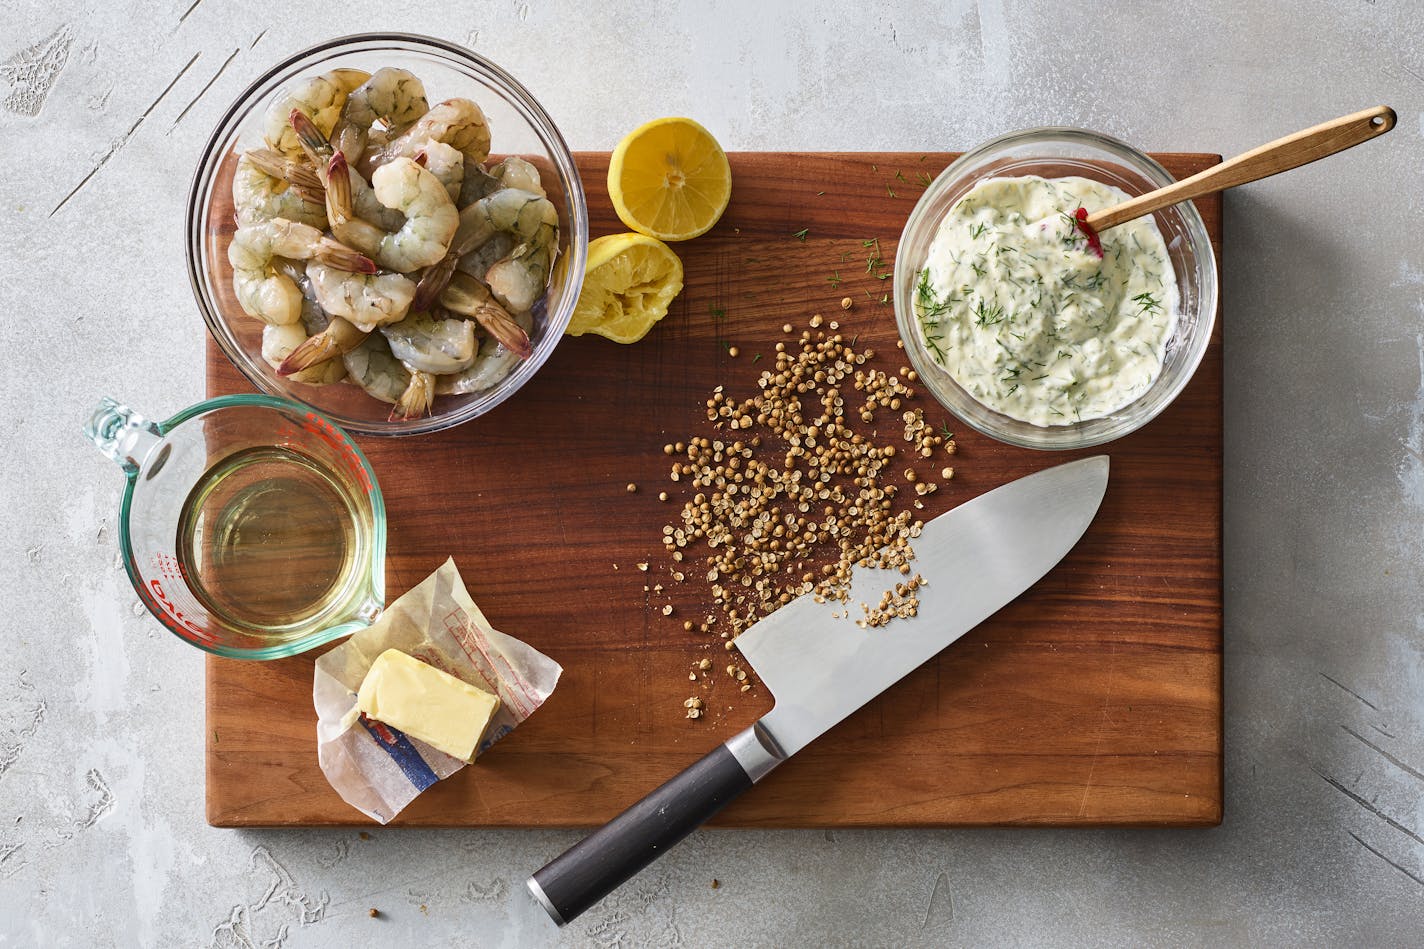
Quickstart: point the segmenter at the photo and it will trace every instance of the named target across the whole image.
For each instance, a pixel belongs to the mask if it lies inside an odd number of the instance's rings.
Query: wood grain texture
[[[381,481],[389,513],[388,599],[394,599],[453,554],[471,592],[495,625],[554,656],[567,670],[556,694],[528,722],[466,770],[422,795],[396,821],[405,825],[591,826],[600,824],[765,712],[772,702],[760,689],[742,695],[721,675],[706,689],[688,682],[688,670],[701,657],[723,658],[720,642],[683,632],[680,622],[707,602],[705,585],[688,580],[674,595],[680,612],[665,618],[644,584],[672,584],[658,538],[678,509],[656,498],[659,489],[681,498],[681,485],[669,484],[662,444],[707,431],[703,404],[714,385],[748,396],[786,321],[799,325],[819,311],[876,348],[884,370],[902,366],[891,307],[874,303],[889,287],[865,272],[864,239],[878,238],[886,261],[919,189],[915,176],[942,170],[953,154],[739,154],[731,156],[736,185],[729,212],[710,234],[676,248],[686,264],[686,289],[662,324],[637,346],[620,346],[596,337],[567,338],[532,383],[488,416],[451,431],[408,439],[360,438]],[[771,775],[713,822],[725,826],[1204,825],[1219,823],[1222,811],[1221,333],[1219,320],[1203,364],[1177,403],[1144,429],[1109,446],[1113,474],[1101,512],[1079,546],[1039,584]],[[207,817],[217,826],[344,824],[363,822],[327,785],[316,761],[311,656],[266,663],[207,660]],[[958,426],[957,477],[929,500],[926,517],[1022,475],[1087,453],[1045,453],[1005,446]],[[588,190],[593,236],[621,230],[604,193],[607,155],[578,158]],[[250,389],[210,343],[206,361],[211,395]],[[1156,155],[1180,179],[1220,160],[1210,155]],[[1220,200],[1215,194],[1197,203],[1220,254]],[[702,694],[710,712],[701,722],[683,718],[682,700]],[[926,395],[918,400],[930,421],[956,423]]]

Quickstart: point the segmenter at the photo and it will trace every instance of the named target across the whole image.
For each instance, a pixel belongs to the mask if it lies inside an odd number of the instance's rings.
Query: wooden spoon
[[[1091,214],[1079,209],[1078,222],[1094,243],[1098,232],[1181,202],[1274,175],[1320,159],[1386,133],[1396,125],[1396,113],[1388,106],[1378,106],[1329,121],[1268,143],[1183,180]]]

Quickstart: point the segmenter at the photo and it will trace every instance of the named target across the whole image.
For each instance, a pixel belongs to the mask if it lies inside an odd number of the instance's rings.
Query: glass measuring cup
[[[298,403],[263,395],[223,396],[193,405],[163,422],[152,422],[111,398],[100,401],[85,428],[85,434],[126,472],[127,481],[120,512],[120,543],[126,570],[144,605],[173,633],[201,649],[230,658],[271,659],[294,655],[369,625],[382,611],[384,594],[385,509],[373,469],[350,437],[324,415]]]

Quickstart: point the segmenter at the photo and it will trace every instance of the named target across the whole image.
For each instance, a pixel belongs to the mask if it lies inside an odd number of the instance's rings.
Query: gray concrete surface
[[[68,0],[8,0],[0,14],[0,283],[3,287],[0,548],[6,618],[0,660],[0,946],[692,945],[1418,945],[1424,916],[1424,247],[1421,241],[1424,56],[1417,0],[1275,3],[1049,0],[812,5],[528,2],[304,4],[210,0],[115,4]],[[202,397],[200,326],[184,271],[179,229],[189,176],[207,132],[243,85],[278,58],[327,36],[364,27],[425,31],[468,43],[522,76],[578,148],[606,148],[645,117],[690,113],[735,149],[955,149],[1020,126],[1059,122],[1102,129],[1148,148],[1237,152],[1283,132],[1382,101],[1399,110],[1399,128],[1377,144],[1228,196],[1224,285],[1227,376],[1227,819],[1210,832],[704,832],[559,935],[522,892],[522,878],[575,833],[357,831],[231,832],[202,821],[202,660],[144,615],[115,558],[120,474],[79,437],[91,403],[110,393],[160,417]]]

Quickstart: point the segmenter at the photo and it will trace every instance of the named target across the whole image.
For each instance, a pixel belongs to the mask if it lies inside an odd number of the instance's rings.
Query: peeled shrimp
[[[329,134],[336,123],[350,93],[369,79],[371,74],[355,69],[336,69],[318,76],[306,78],[277,96],[265,114],[263,130],[267,146],[290,158],[300,158],[302,150],[289,124],[289,115],[294,108],[307,115],[324,136]]]
[[[410,370],[438,374],[448,374],[463,371],[473,364],[477,351],[474,323],[464,319],[435,319],[428,313],[412,313],[400,322],[380,327],[394,355]]]
[[[232,194],[239,227],[246,227],[277,218],[282,218],[323,229],[327,223],[325,211],[320,194],[313,202],[310,197],[269,174],[248,153],[239,158],[234,172]]]
[[[475,250],[461,256],[455,267],[459,271],[482,281],[491,264],[511,254],[518,243],[511,235],[500,233]]]
[[[473,365],[460,373],[436,377],[436,394],[464,394],[482,391],[491,388],[508,375],[520,360],[518,354],[510,350],[492,335],[483,341]],[[513,318],[526,334],[533,328],[532,314],[522,313]]]
[[[373,175],[375,168],[400,157],[413,158],[433,142],[443,142],[462,152],[467,166],[482,163],[488,157],[491,142],[489,128],[484,113],[476,103],[468,99],[456,98],[438,104],[414,123],[408,130],[381,147],[368,147],[357,163],[358,170],[369,177]]]
[[[344,153],[353,163],[365,152],[372,127],[379,121],[387,128],[405,129],[429,111],[423,84],[413,73],[401,68],[385,67],[379,69],[349,94],[331,131],[331,140],[334,148]]]
[[[465,174],[464,157],[457,149],[440,142],[432,142],[417,156],[416,161],[428,170],[442,183],[453,202],[459,197]]]
[[[545,196],[539,172],[533,165],[523,159],[510,156],[486,171],[482,166],[467,166],[457,204],[464,207],[502,188],[514,188]]]
[[[345,319],[366,333],[377,326],[401,321],[409,310],[415,289],[414,282],[399,273],[361,274],[344,272],[319,262],[308,263],[307,273],[320,306],[331,316]]]
[[[391,420],[418,417],[427,413],[435,395],[435,376],[422,371],[412,371],[394,356],[384,336],[379,333],[372,333],[358,346],[343,357],[349,378],[375,399],[394,405],[390,415]]]
[[[532,354],[532,346],[527,333],[502,306],[492,298],[489,290],[477,280],[463,273],[456,272],[441,294],[439,304],[453,313],[474,318],[493,337],[506,348],[521,359],[526,359]]]
[[[280,373],[298,382],[315,385],[325,385],[341,381],[346,375],[346,368],[339,359],[322,361],[300,371],[282,372],[286,361],[292,353],[319,336],[329,325],[326,317],[317,305],[308,300],[303,300],[301,317],[298,322],[280,325],[268,325],[263,328],[261,351],[263,358]]]
[[[555,249],[552,244],[530,241],[518,246],[507,256],[491,264],[485,273],[484,280],[493,295],[506,307],[515,312],[523,312],[531,309],[544,292],[552,265]]]
[[[268,323],[281,325],[296,322],[300,316],[302,294],[294,281],[272,265],[276,256],[320,262],[313,265],[336,271],[349,271],[346,276],[375,271],[373,262],[353,250],[325,236],[313,226],[279,218],[237,230],[228,248],[228,259],[234,270],[234,291],[245,312]]]
[[[327,210],[333,233],[339,238],[368,253],[383,267],[394,271],[409,272],[434,264],[444,258],[459,222],[459,214],[440,180],[410,158],[397,158],[376,169],[372,182],[376,197],[384,206],[405,215],[405,223],[395,232],[388,232],[356,216],[352,206],[349,188],[344,186],[349,179],[345,157],[338,151],[328,167]]]
[[[421,277],[417,298],[417,307],[437,298],[455,268],[459,258],[477,249],[497,233],[506,233],[532,247],[551,246],[557,241],[558,221],[557,211],[547,198],[521,189],[508,188],[496,191],[459,211],[459,225],[449,245],[449,252]],[[529,250],[524,259],[538,262],[538,256]],[[353,246],[366,250],[360,243],[352,241]],[[516,310],[528,309],[526,305],[511,307]],[[328,217],[334,216],[328,201]],[[340,231],[335,231],[342,238],[347,239]],[[546,255],[551,263],[552,254]]]

